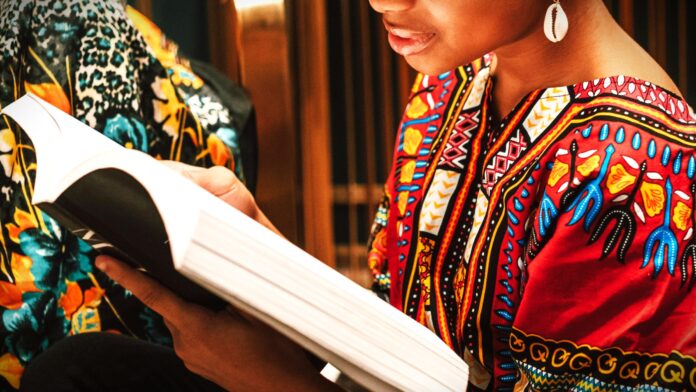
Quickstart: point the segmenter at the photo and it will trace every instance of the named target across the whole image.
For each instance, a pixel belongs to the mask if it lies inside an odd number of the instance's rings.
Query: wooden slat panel
[[[377,149],[374,143],[374,135],[376,131],[375,122],[375,85],[372,72],[374,67],[375,61],[372,54],[373,38],[370,33],[370,6],[368,2],[364,1],[356,2],[359,10],[359,18],[361,29],[360,39],[362,51],[361,55],[362,59],[362,100],[364,107],[364,126],[362,129],[364,143],[363,150],[366,172],[364,177],[365,179],[368,202],[367,203],[367,209],[369,216],[374,216],[376,210],[376,206],[374,200],[378,199],[378,194],[373,194],[377,179],[377,168],[376,159]],[[365,230],[368,228],[358,228],[358,231]]]
[[[332,218],[331,168],[330,143],[331,134],[329,81],[328,68],[328,52],[326,10],[324,2],[297,2],[295,10],[295,46],[298,62],[298,96],[297,109],[300,115],[300,130],[302,167],[304,240],[305,249],[319,259],[332,266],[336,265],[334,245]]]
[[[336,247],[338,270],[342,273],[350,278],[357,283],[365,287],[369,287],[372,279],[371,275],[366,266],[367,254],[367,248],[363,245],[340,245]],[[358,269],[341,267],[339,266],[349,264],[352,259],[357,259],[365,261],[364,267]]]
[[[333,185],[333,200],[335,204],[344,205],[351,203],[359,205],[371,205],[375,204],[374,196],[382,193],[383,185],[375,183],[369,187],[363,184],[337,185]]]
[[[357,54],[353,52],[353,40],[356,21],[351,18],[354,9],[352,0],[341,0],[341,6],[342,40],[344,51],[344,61],[346,65],[345,72],[345,100],[346,106],[345,110],[346,114],[346,149],[348,159],[346,163],[348,171],[347,184],[353,184],[357,183],[357,169],[356,160],[357,156],[356,135],[356,116],[357,112],[355,108],[356,96],[355,80],[356,80],[356,70],[352,69],[355,62],[354,58]],[[358,219],[357,215],[358,211],[355,201],[348,199],[348,220],[347,224],[348,232],[348,240],[349,244],[357,244],[359,235]],[[347,261],[349,268],[359,263],[358,257],[351,253],[347,260],[337,258],[338,266],[341,267],[341,260]]]
[[[663,0],[653,0],[653,3],[657,3],[655,7],[657,12],[655,16],[657,47],[656,56],[658,61],[663,68],[667,68],[668,61],[667,58],[667,33],[666,16],[667,8]]]
[[[653,19],[648,21],[648,47],[647,49],[654,58],[657,51],[657,47],[658,43],[657,41],[656,22],[654,18],[655,14],[656,10],[656,5],[654,1],[648,0],[647,5],[648,10],[647,14],[653,16]]]
[[[257,202],[277,228],[291,241],[298,243],[301,237],[299,226],[297,184],[299,184],[299,159],[297,155],[297,144],[296,117],[293,112],[291,102],[292,97],[291,88],[285,4],[283,0],[273,0],[261,2],[250,0],[235,0],[238,18],[239,32],[239,53],[241,82],[250,92],[256,109],[259,147],[257,198]]]
[[[385,178],[391,163],[395,134],[401,111],[406,103],[415,73],[402,58],[393,53],[388,43],[380,18],[372,13],[368,3],[349,0],[325,0],[339,1],[340,17],[333,20],[340,24],[341,33],[340,42],[334,43],[334,48],[340,47],[341,64],[345,64],[341,82],[335,83],[333,94],[342,93],[345,103],[343,107],[333,107],[345,121],[339,125],[347,133],[341,136],[345,142],[346,162],[334,162],[344,165],[347,173],[347,181],[333,186],[333,204],[345,221],[335,223],[335,227],[343,229],[347,238],[342,237],[342,243],[335,243],[337,269],[359,279],[369,275],[366,266],[366,248],[364,242],[366,233],[373,218],[383,187],[380,179]]]
[[[409,67],[392,52],[378,16],[373,14],[367,2],[357,2],[349,0],[338,0],[336,6],[341,12],[332,12],[336,26],[341,32],[333,46],[340,49],[337,54],[345,67],[339,81],[333,83],[331,95],[342,94],[344,103],[341,107],[334,105],[331,109],[338,111],[338,118],[346,119],[334,126],[341,128],[336,131],[346,130],[337,134],[345,143],[334,143],[334,149],[338,147],[345,150],[346,161],[333,163],[344,166],[347,180],[333,186],[333,202],[335,211],[344,221],[335,223],[334,227],[344,232],[336,245],[337,269],[360,275],[366,272],[365,235],[373,218],[383,187],[382,180],[390,166],[395,132],[397,124],[396,105],[400,107],[407,97],[413,75]],[[346,247],[363,251],[345,251]]]
[[[377,30],[380,31],[375,38],[378,46],[378,56],[377,60],[380,78],[380,86],[381,97],[380,102],[382,106],[381,111],[383,119],[383,129],[379,130],[383,133],[383,138],[384,142],[382,146],[381,152],[385,158],[387,165],[383,170],[387,169],[393,153],[393,144],[397,122],[392,114],[395,113],[394,102],[394,90],[392,66],[394,62],[391,47],[389,46],[386,33],[381,30]],[[382,173],[384,176],[388,173]]]
[[[208,29],[211,52],[211,63],[224,73],[231,79],[238,82],[240,78],[239,59],[238,55],[239,51],[237,36],[238,28],[236,11],[233,3],[229,1],[211,0],[207,0]]]

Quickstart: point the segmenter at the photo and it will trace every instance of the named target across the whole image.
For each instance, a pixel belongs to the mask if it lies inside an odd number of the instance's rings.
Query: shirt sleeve
[[[386,301],[389,302],[390,284],[390,278],[388,270],[387,249],[387,228],[390,200],[388,192],[386,190],[379,204],[377,212],[373,223],[368,241],[368,266],[373,276],[373,283],[372,288],[373,292]]]
[[[510,337],[510,347],[520,373],[520,383],[536,388],[572,388],[585,385],[595,388],[650,385],[679,389],[687,385],[696,388],[696,361],[696,302],[693,287],[696,280],[696,241],[693,236],[696,193],[694,151],[687,141],[641,124],[595,121],[585,127],[570,132],[543,156],[530,181],[539,184],[536,211],[530,215],[522,278],[523,295]]]

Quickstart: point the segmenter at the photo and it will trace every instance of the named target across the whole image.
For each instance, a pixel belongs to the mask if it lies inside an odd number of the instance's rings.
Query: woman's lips
[[[394,51],[403,56],[415,55],[423,51],[430,46],[436,34],[409,30],[395,27],[385,21],[385,26],[388,33],[388,38],[390,45]]]

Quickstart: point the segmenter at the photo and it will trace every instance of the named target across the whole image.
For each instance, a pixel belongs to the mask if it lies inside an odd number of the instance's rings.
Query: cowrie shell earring
[[[567,16],[559,2],[561,0],[554,0],[554,2],[547,10],[544,23],[544,32],[546,36],[551,42],[556,43],[564,39],[568,31],[569,24]]]

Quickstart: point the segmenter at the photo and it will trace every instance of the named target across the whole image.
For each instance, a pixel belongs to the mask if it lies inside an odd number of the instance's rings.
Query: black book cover
[[[178,273],[174,268],[167,232],[156,205],[145,188],[129,174],[118,169],[108,168],[91,172],[78,180],[66,189],[54,203],[42,203],[38,206],[97,249],[100,253],[112,255],[125,261],[137,268],[143,269],[166,287],[175,292],[184,299],[216,310],[225,307],[225,302]]]

